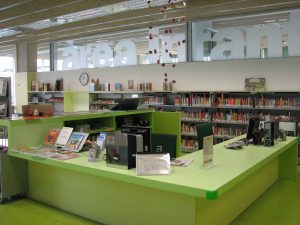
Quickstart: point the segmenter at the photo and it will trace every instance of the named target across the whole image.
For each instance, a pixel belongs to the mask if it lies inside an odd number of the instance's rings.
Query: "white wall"
[[[178,63],[174,69],[171,64],[166,64],[165,68],[160,65],[147,65],[107,68],[83,69],[66,71],[44,72],[37,72],[36,79],[41,81],[54,83],[56,78],[64,78],[64,90],[88,90],[88,87],[82,87],[78,80],[80,73],[84,71],[88,72],[91,78],[99,78],[100,83],[107,82],[113,83],[120,82],[127,88],[127,80],[134,80],[136,85],[137,82],[152,82],[153,91],[162,91],[162,84],[164,80],[164,73],[167,72],[169,81],[176,79],[175,90],[202,91],[243,91],[245,78],[261,77],[266,79],[266,91],[300,91],[300,57],[291,57],[287,58],[255,59],[222,61],[204,62]]]

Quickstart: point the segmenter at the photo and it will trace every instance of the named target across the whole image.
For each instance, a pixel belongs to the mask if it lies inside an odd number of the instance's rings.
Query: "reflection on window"
[[[38,44],[37,47],[37,72],[43,72],[50,71],[50,43],[44,43],[42,44]]]
[[[199,61],[222,60],[233,59],[262,58],[300,56],[300,47],[299,43],[300,35],[300,29],[299,25],[300,17],[300,10],[294,10],[287,12],[282,12],[247,16],[232,18],[222,19],[211,21],[192,22],[192,61]]]
[[[85,37],[69,40],[60,41],[55,43],[56,66],[55,70],[66,70],[84,68],[96,68],[146,64],[159,63],[170,63],[186,61],[185,42],[186,37],[185,30],[185,24],[178,24],[162,27],[148,28],[108,34]],[[172,33],[167,33],[165,29],[172,30]]]

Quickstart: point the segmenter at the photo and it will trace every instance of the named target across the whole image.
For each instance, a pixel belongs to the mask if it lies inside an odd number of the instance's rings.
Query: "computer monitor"
[[[248,143],[259,144],[260,140],[261,140],[260,129],[260,119],[257,117],[251,117],[249,120],[247,131],[246,140]]]
[[[110,110],[137,110],[139,106],[145,102],[147,98],[124,98],[115,106]]]

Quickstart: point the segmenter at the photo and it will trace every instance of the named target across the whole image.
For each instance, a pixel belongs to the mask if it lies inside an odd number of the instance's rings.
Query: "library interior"
[[[2,0],[0,4],[0,225],[77,225],[263,225],[298,225],[300,221],[300,73],[300,1],[256,0],[207,1],[193,0],[59,0]]]

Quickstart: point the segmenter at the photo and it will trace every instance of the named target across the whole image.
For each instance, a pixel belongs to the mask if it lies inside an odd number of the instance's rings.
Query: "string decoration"
[[[173,85],[176,83],[176,80],[172,80],[172,81],[168,83],[168,73],[164,71],[164,77],[163,90],[172,90]],[[174,56],[172,50],[173,47],[180,46],[186,43],[186,41],[185,40],[181,40],[176,43],[173,44],[175,45],[170,46],[171,49],[165,48],[164,52],[168,54],[168,57],[172,60]],[[166,5],[160,8],[160,12],[164,15],[165,13],[164,18],[166,18],[166,12],[169,8],[169,6],[173,6],[177,0],[168,0]],[[184,16],[180,16],[182,17],[175,17],[170,20],[175,23],[179,23],[186,22],[186,17]],[[153,33],[152,28],[154,27],[150,26],[149,27],[149,41],[153,40],[154,35],[158,35],[156,33],[157,31]],[[165,34],[172,35],[174,31],[170,28],[166,28],[164,31]],[[155,54],[159,54],[158,49],[153,49],[149,51],[149,55]],[[163,67],[167,69],[166,66],[167,64],[160,61],[160,59],[157,59],[157,64],[159,64]],[[174,68],[176,67],[176,63],[170,63],[170,68]],[[163,45],[167,47],[168,43],[166,41],[161,43]],[[148,0],[147,2],[149,6],[150,8],[151,6],[151,0]]]

